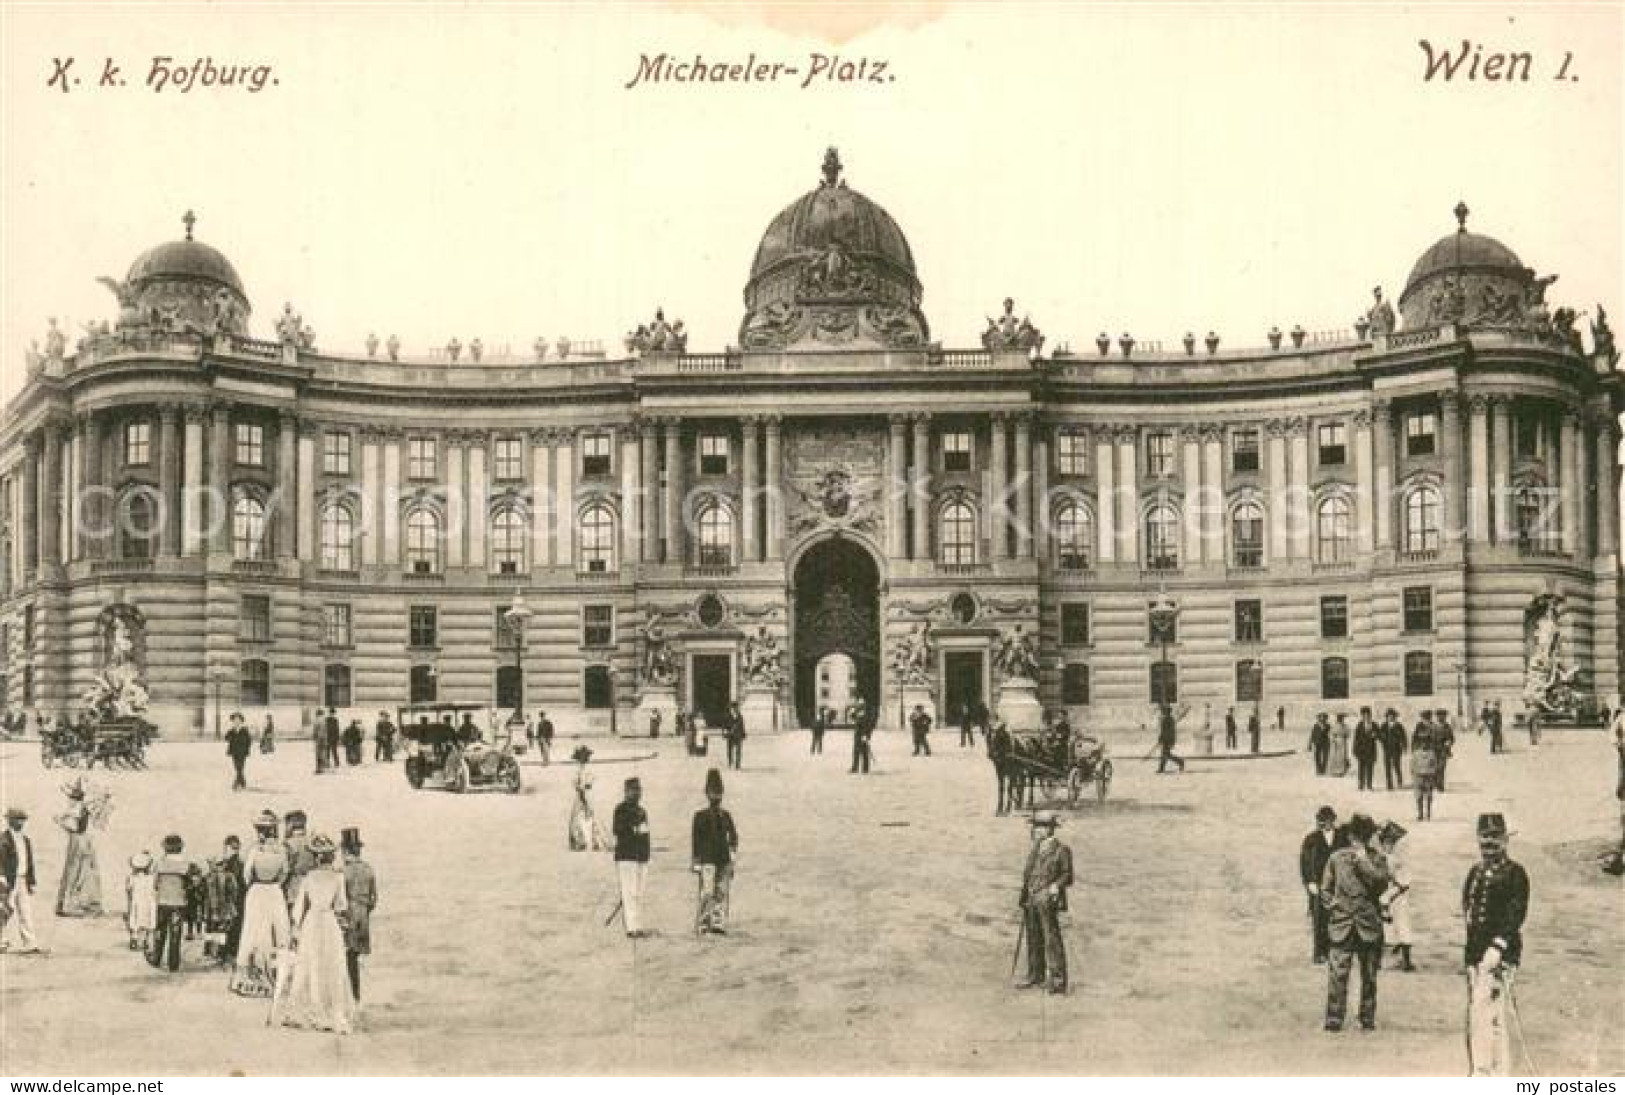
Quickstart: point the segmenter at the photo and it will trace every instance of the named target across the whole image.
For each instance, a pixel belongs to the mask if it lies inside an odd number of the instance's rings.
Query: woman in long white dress
[[[583,744],[573,752],[572,757],[577,763],[578,767],[574,782],[574,799],[569,825],[568,839],[570,850],[600,850],[605,847],[604,833],[596,819],[590,799],[593,780],[587,766],[592,754],[592,750]]]
[[[1386,942],[1400,959],[1400,969],[1408,973],[1415,970],[1411,955],[1413,941],[1410,902],[1412,876],[1408,861],[1408,850],[1403,843],[1407,830],[1390,820],[1381,829],[1378,836],[1388,864],[1391,883],[1382,900],[1388,922],[1385,930]]]
[[[277,952],[291,945],[292,935],[283,884],[289,873],[290,865],[285,847],[278,838],[278,821],[275,814],[264,810],[255,821],[257,844],[244,856],[243,867],[246,893],[235,967],[227,987],[239,995],[258,997],[270,996],[274,985]]]
[[[64,786],[63,790],[69,801],[67,810],[54,820],[69,835],[55,912],[60,917],[99,917],[103,912],[100,877],[93,828],[98,815],[87,800],[88,792],[82,778]]]
[[[278,997],[273,1008],[273,1022],[283,1025],[346,1034],[353,1030],[358,1010],[350,979],[341,919],[348,911],[344,873],[335,867],[336,847],[326,835],[317,834],[309,846],[316,856],[318,866],[305,876],[293,908],[296,953],[285,991]]]

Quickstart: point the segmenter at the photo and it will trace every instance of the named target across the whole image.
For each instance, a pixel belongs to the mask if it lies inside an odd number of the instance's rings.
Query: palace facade
[[[628,337],[626,356],[544,343],[522,356],[461,347],[418,360],[370,340],[365,356],[325,354],[290,308],[267,340],[248,334],[252,303],[230,261],[187,233],[140,256],[115,290],[119,313],[72,348],[54,327],[0,425],[0,693],[12,710],[69,712],[112,658],[138,662],[156,721],[173,734],[209,726],[219,705],[295,729],[320,705],[371,713],[414,701],[545,708],[563,731],[636,723],[661,691],[716,718],[752,684],[775,695],[774,724],[789,727],[862,694],[896,727],[901,701],[925,697],[950,721],[974,698],[1000,699],[1004,648],[1017,632],[1036,640],[1038,699],[1088,725],[1139,725],[1154,698],[1304,713],[1369,704],[1452,708],[1490,698],[1521,708],[1533,604],[1560,604],[1561,656],[1610,700],[1620,691],[1618,447],[1622,384],[1606,323],[1582,340],[1570,311],[1545,305],[1546,285],[1504,244],[1459,225],[1420,255],[1393,309],[1378,298],[1351,334],[1270,331],[1263,348],[1235,350],[1197,332],[1170,350],[1123,337],[1045,354],[1043,336],[1008,303],[975,349],[934,344],[908,240],[884,209],[847,186],[832,153],[818,185],[771,220],[750,268],[737,347],[690,353],[681,326],[658,316]],[[1169,631],[1154,631],[1149,608],[1160,599],[1178,609]],[[508,613],[518,597],[533,614],[516,630]]]

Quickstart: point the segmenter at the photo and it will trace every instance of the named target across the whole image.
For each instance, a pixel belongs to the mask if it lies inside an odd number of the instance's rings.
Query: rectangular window
[[[1177,616],[1170,614],[1165,621],[1164,627],[1158,628],[1158,616],[1154,613],[1148,613],[1148,642],[1154,645],[1159,645],[1165,642],[1169,645],[1176,645],[1178,629]]]
[[[262,659],[248,659],[241,662],[239,703],[243,706],[268,706],[270,702],[270,667],[268,662]]]
[[[144,466],[150,463],[150,424],[145,422],[136,422],[125,425],[125,464],[132,466]]]
[[[1336,657],[1323,659],[1321,665],[1321,695],[1323,699],[1346,700],[1349,696],[1349,671],[1347,659]]]
[[[27,605],[23,611],[23,648],[25,652],[31,652],[35,649],[36,639],[36,605]]]
[[[242,641],[262,643],[270,642],[272,629],[271,606],[271,598],[266,595],[243,595],[241,599],[239,636]]]
[[[1346,596],[1337,595],[1320,597],[1320,634],[1323,639],[1342,639],[1348,637],[1348,601]]]
[[[432,665],[415,665],[410,668],[409,679],[409,702],[413,704],[422,704],[438,702],[438,684],[437,673]]]
[[[727,475],[729,468],[729,439],[725,434],[711,433],[703,433],[698,437],[699,453],[699,471],[701,475]]]
[[[513,626],[508,617],[508,606],[496,606],[494,610],[494,644],[496,649],[509,651],[517,649],[519,642],[519,633]]]
[[[614,607],[609,605],[585,605],[582,611],[582,646],[587,647],[605,647],[612,646],[614,642]]]
[[[256,467],[264,467],[264,431],[261,425],[250,423],[238,423],[235,427],[235,461],[239,466]]]
[[[591,665],[583,669],[583,702],[586,709],[597,710],[609,709],[613,703],[613,687],[610,667],[606,665]]]
[[[1253,659],[1238,661],[1235,665],[1235,698],[1238,703],[1256,703],[1261,701],[1263,693],[1263,667],[1260,661]]]
[[[22,681],[22,706],[31,707],[35,702],[35,677],[33,665],[24,666]]]
[[[1516,420],[1515,434],[1516,453],[1519,458],[1535,458],[1539,452],[1540,421],[1537,416],[1526,412],[1519,414]]]
[[[324,645],[331,647],[350,647],[352,643],[352,618],[350,605],[341,603],[329,603],[323,605],[323,618],[324,622],[323,639]]]
[[[415,437],[408,440],[408,478],[415,480],[433,480],[437,474],[437,439],[430,437]]]
[[[323,434],[322,469],[324,474],[346,476],[351,475],[352,437],[348,432],[328,432]]]
[[[1254,428],[1234,430],[1231,435],[1231,470],[1235,473],[1257,473],[1260,465],[1260,431]]]
[[[1147,473],[1150,478],[1167,478],[1173,476],[1173,453],[1174,435],[1167,431],[1153,431],[1146,434],[1146,463]]]
[[[1090,704],[1090,686],[1089,665],[1080,663],[1069,663],[1064,666],[1062,677],[1062,703],[1068,706],[1085,706]]]
[[[1431,587],[1406,587],[1403,591],[1403,631],[1407,633],[1420,632],[1431,632],[1433,628],[1433,605]]]
[[[1154,705],[1165,704],[1178,704],[1178,678],[1176,663],[1158,661],[1150,665],[1150,703]]]
[[[429,649],[437,646],[437,610],[435,606],[414,605],[409,608],[409,646],[418,649]]]
[[[1341,422],[1328,422],[1317,425],[1317,436],[1319,456],[1318,463],[1323,466],[1344,464],[1346,460],[1346,426]]]
[[[351,677],[350,667],[345,665],[327,665],[324,669],[324,706],[330,708],[347,708],[352,706]]]
[[[1263,613],[1261,600],[1253,599],[1242,599],[1234,602],[1234,638],[1237,643],[1257,643],[1263,641]]]
[[[1088,453],[1087,438],[1082,434],[1074,432],[1061,432],[1056,434],[1056,469],[1058,474],[1066,476],[1083,476],[1088,474]]]
[[[1407,456],[1413,457],[1433,455],[1436,451],[1437,419],[1435,414],[1430,411],[1409,413],[1405,419],[1406,449]]]
[[[1432,654],[1424,651],[1415,651],[1404,654],[1404,685],[1405,695],[1409,697],[1422,696],[1431,696],[1434,691]]]
[[[493,455],[493,476],[496,481],[511,481],[523,479],[523,439],[515,437],[500,437],[494,440]]]
[[[972,439],[969,431],[953,430],[945,432],[941,435],[942,454],[942,464],[944,472],[967,472],[972,470]]]
[[[611,437],[606,433],[588,433],[581,438],[582,458],[582,472],[585,477],[606,476],[611,474],[612,463],[611,454]]]
[[[1090,623],[1087,603],[1071,602],[1060,605],[1060,620],[1061,642],[1062,646],[1088,646],[1090,641]]]

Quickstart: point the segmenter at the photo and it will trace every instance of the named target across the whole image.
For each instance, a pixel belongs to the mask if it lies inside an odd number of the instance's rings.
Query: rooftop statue
[[[397,335],[391,334],[387,340],[386,347],[388,356],[391,361],[398,361],[401,343]]]
[[[538,336],[533,343],[533,350],[536,362],[542,362],[546,357],[549,345],[548,340],[544,337]]]
[[[662,308],[657,308],[654,319],[651,323],[641,324],[625,338],[625,342],[628,352],[643,353],[681,353],[686,351],[686,334],[682,320],[670,325],[666,320]]]
[[[988,316],[988,325],[982,336],[982,343],[989,351],[1013,349],[1032,351],[1040,351],[1045,338],[1027,316],[1018,321],[1014,315],[1014,300],[1007,297],[1003,303],[1003,314],[997,319]]]
[[[1593,343],[1593,355],[1605,357],[1611,366],[1618,362],[1619,356],[1613,333],[1607,321],[1605,309],[1599,302],[1597,309],[1597,318],[1590,324]]]
[[[278,318],[275,325],[275,332],[280,343],[299,345],[303,330],[302,318],[294,311],[291,303],[285,303],[283,312]]]
[[[1380,286],[1372,289],[1374,303],[1365,315],[1369,328],[1369,333],[1373,336],[1393,334],[1396,328],[1395,313],[1390,303],[1383,299],[1382,290]]]

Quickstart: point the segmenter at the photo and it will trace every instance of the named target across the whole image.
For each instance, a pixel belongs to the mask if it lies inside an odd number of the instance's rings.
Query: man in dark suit
[[[1225,745],[1227,750],[1235,750],[1237,746],[1237,734],[1238,728],[1233,707],[1229,707],[1226,712],[1225,719]]]
[[[928,735],[932,722],[931,716],[927,713],[922,704],[917,704],[910,716],[909,721],[912,736],[914,756],[930,755]]]
[[[234,712],[231,717],[231,726],[226,735],[227,753],[233,765],[235,774],[232,789],[237,790],[246,789],[245,764],[254,747],[253,735],[248,729],[244,719],[240,712]]]
[[[1374,790],[1374,771],[1378,749],[1378,732],[1369,707],[1361,707],[1360,718],[1353,735],[1353,752],[1357,766],[1358,790]]]
[[[1261,753],[1261,718],[1259,708],[1255,705],[1249,717],[1248,724],[1248,731],[1250,739],[1250,752],[1255,755]]]
[[[1408,747],[1406,731],[1395,710],[1391,708],[1386,711],[1384,721],[1379,730],[1378,736],[1383,756],[1386,786],[1388,790],[1404,787],[1403,768],[1403,759]]]
[[[1312,935],[1312,959],[1315,964],[1323,964],[1326,960],[1329,948],[1329,939],[1327,933],[1327,911],[1320,899],[1320,884],[1327,863],[1334,852],[1345,844],[1337,827],[1335,811],[1329,806],[1322,806],[1316,813],[1316,828],[1304,837],[1300,849],[1300,879],[1307,895]]]
[[[854,722],[851,773],[861,772],[867,774],[870,770],[872,755],[869,739],[873,731],[873,723],[866,701],[860,696],[852,706],[852,717]]]
[[[1348,823],[1349,845],[1334,852],[1328,861],[1320,885],[1320,897],[1328,912],[1328,931],[1331,947],[1328,958],[1328,982],[1325,1029],[1335,1033],[1343,1028],[1351,966],[1357,957],[1361,976],[1359,1019],[1362,1029],[1375,1029],[1377,993],[1376,983],[1383,943],[1381,897],[1392,882],[1384,854],[1370,846],[1377,828],[1367,815],[1357,814]]]
[[[1308,749],[1312,754],[1316,776],[1325,776],[1329,757],[1331,728],[1328,714],[1323,711],[1318,714],[1315,722],[1312,726],[1308,742]]]
[[[1530,884],[1526,870],[1507,855],[1509,832],[1503,814],[1480,814],[1476,832],[1482,861],[1470,868],[1462,890],[1462,909],[1466,924],[1464,958],[1469,984],[1468,1037],[1470,1074],[1504,1076],[1510,1074],[1510,1046],[1506,1010],[1513,977],[1521,959],[1521,932],[1530,899]]]
[[[323,721],[319,751],[318,771],[337,770],[340,764],[339,755],[341,731],[335,708],[330,708],[327,715]]]
[[[10,950],[14,953],[30,954],[39,952],[34,930],[33,896],[37,884],[35,859],[30,838],[23,832],[28,816],[27,811],[14,807],[6,810],[7,829],[0,835],[0,874],[4,880],[11,915],[0,932],[0,950]],[[11,938],[14,933],[19,944],[14,950],[11,946]]]
[[[1446,790],[1445,781],[1448,763],[1453,753],[1455,738],[1454,728],[1445,709],[1437,709],[1435,720],[1434,743],[1438,758],[1435,785],[1436,789],[1442,793]]]
[[[727,719],[726,742],[727,766],[736,770],[740,768],[742,763],[742,749],[746,734],[745,723],[739,703],[735,701],[730,704]]]
[[[811,729],[811,754],[821,754],[823,750],[823,741],[824,735],[833,718],[833,713],[829,707],[819,707]]]
[[[1074,879],[1071,850],[1054,835],[1060,821],[1055,813],[1047,812],[1034,815],[1031,821],[1034,842],[1025,867],[1019,904],[1023,914],[1027,940],[1028,967],[1026,977],[1016,987],[1028,988],[1048,982],[1049,993],[1065,994],[1068,984],[1067,958],[1058,913],[1067,909],[1067,891]]]
[[[708,771],[704,788],[709,805],[694,814],[691,832],[691,867],[699,876],[699,908],[697,912],[697,930],[710,934],[726,934],[729,899],[739,840],[736,827],[730,813],[722,807],[723,783],[719,772],[713,768]]]

